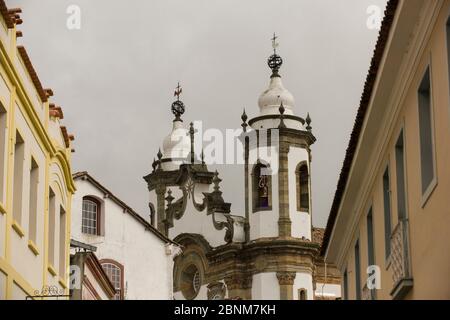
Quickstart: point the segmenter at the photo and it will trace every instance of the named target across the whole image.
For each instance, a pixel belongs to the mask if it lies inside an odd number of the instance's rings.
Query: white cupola
[[[171,133],[164,138],[163,143],[163,147],[162,158],[163,162],[165,161],[169,161],[172,159],[178,160],[187,158],[190,152],[191,144],[188,131],[184,126],[182,120],[175,120],[173,123],[173,127]]]
[[[283,59],[278,55],[276,49],[279,44],[275,41],[277,37],[274,35],[272,46],[274,50],[272,55],[268,59],[267,63],[272,72],[270,78],[269,87],[261,93],[258,100],[259,114],[248,122],[253,129],[270,129],[282,127],[298,130],[308,130],[310,122],[294,114],[295,99],[291,93],[284,86],[279,71],[283,63]]]
[[[260,116],[271,115],[279,115],[279,109],[281,102],[285,109],[285,114],[289,115],[293,115],[294,99],[293,95],[284,87],[280,76],[272,76],[270,80],[269,88],[264,91],[260,96],[258,100],[258,103],[260,111]]]
[[[187,161],[191,150],[191,141],[189,131],[184,126],[183,121],[181,118],[185,111],[185,104],[179,99],[182,92],[179,82],[174,94],[178,99],[172,103],[171,108],[172,112],[175,116],[173,122],[172,131],[163,139],[163,150],[158,152],[158,163],[154,162],[154,165],[159,163],[161,170],[167,171],[178,170],[180,165]]]

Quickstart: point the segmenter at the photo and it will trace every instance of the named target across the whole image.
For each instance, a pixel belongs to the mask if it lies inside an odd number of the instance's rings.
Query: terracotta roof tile
[[[20,55],[30,76],[33,83],[40,97],[42,102],[47,102],[48,98],[48,91],[44,90],[36,72],[27,53],[26,49],[22,46],[18,46],[17,48]]]

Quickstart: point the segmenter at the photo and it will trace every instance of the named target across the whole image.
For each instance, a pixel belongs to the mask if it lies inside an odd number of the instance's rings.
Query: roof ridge
[[[385,14],[371,61],[370,67],[366,79],[355,121],[351,134],[337,185],[335,194],[327,223],[321,249],[321,254],[324,254],[329,242],[330,238],[337,216],[342,197],[347,185],[350,170],[353,163],[354,154],[357,146],[364,121],[373,91],[375,82],[378,75],[379,67],[385,51],[387,42],[399,2],[399,0],[389,0],[386,7]]]

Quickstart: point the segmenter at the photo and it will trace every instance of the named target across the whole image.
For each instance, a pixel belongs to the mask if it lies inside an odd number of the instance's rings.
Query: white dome
[[[279,114],[279,108],[282,101],[285,110],[285,114],[292,115],[293,113],[294,101],[294,97],[288,90],[284,88],[280,77],[271,77],[269,88],[263,92],[260,96],[258,100],[258,104],[260,109],[260,116],[266,115]]]
[[[172,132],[164,139],[163,144],[163,155],[162,159],[178,159],[185,158],[189,155],[191,146],[190,139],[188,132],[184,127],[182,121],[173,121],[173,127]]]

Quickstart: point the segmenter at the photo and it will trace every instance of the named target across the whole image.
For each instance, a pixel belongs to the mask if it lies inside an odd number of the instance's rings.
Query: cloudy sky
[[[146,185],[142,177],[151,171],[151,164],[164,138],[170,130],[173,117],[170,111],[174,88],[179,80],[183,87],[183,100],[187,107],[185,122],[202,120],[204,128],[230,129],[239,127],[241,111],[245,107],[250,117],[258,113],[257,98],[268,85],[270,73],[265,61],[271,53],[271,37],[274,31],[279,35],[279,52],[285,61],[281,73],[285,87],[291,91],[296,99],[295,113],[300,116],[310,113],[317,142],[313,147],[313,217],[315,226],[324,226],[327,219],[378,31],[367,27],[367,8],[375,4],[384,10],[386,0],[226,0],[134,0],[130,1],[108,0],[6,0],[8,7],[22,7],[24,24],[18,27],[25,34],[18,42],[25,45],[44,86],[52,88],[55,93],[54,101],[63,107],[66,125],[76,137],[73,171],[87,170],[143,216],[148,216],[148,198]],[[233,213],[243,214],[243,167],[236,165],[217,166],[223,180],[224,198],[231,203]],[[73,4],[81,8],[81,29],[69,30],[66,25],[69,16],[65,10]]]

